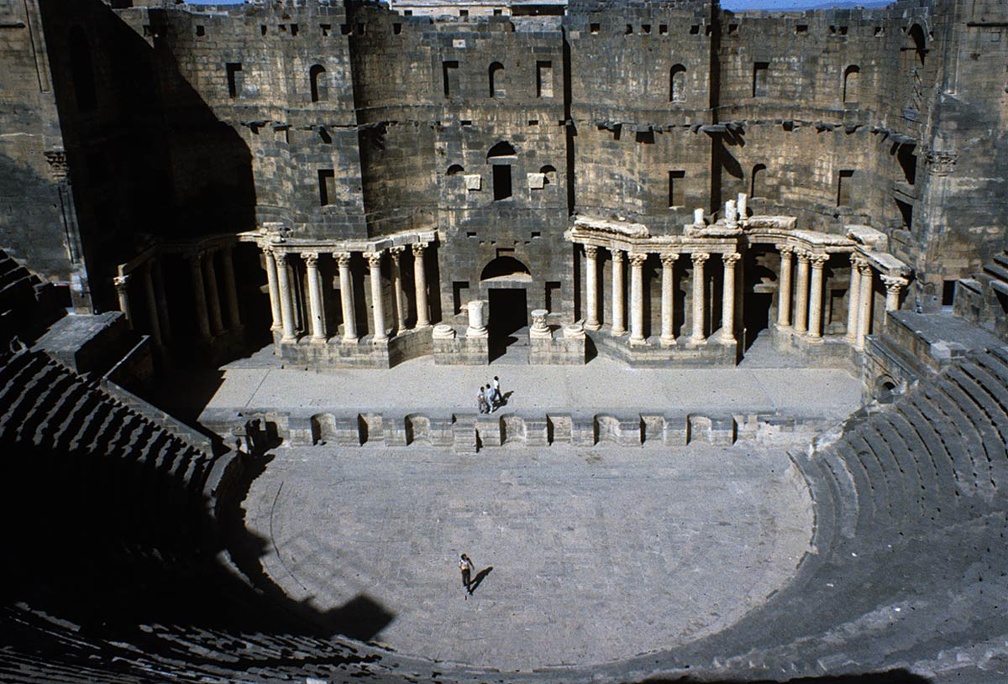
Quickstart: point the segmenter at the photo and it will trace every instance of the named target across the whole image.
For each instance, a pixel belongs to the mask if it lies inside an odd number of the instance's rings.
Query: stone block
[[[454,417],[442,418],[428,418],[430,444],[433,446],[446,447],[453,446],[455,438]]]
[[[503,442],[502,435],[502,429],[501,418],[494,416],[476,418],[475,427],[479,444],[483,447],[492,446],[501,446]]]
[[[547,440],[549,444],[558,443],[562,443],[573,444],[573,421],[571,416],[565,415],[547,415],[546,421],[547,425]]]
[[[452,443],[454,453],[470,454],[474,454],[478,452],[479,448],[479,438],[475,416],[455,416],[451,427]]]
[[[571,418],[570,431],[571,437],[570,441],[573,446],[593,446],[598,443],[598,428],[596,420],[594,416],[577,416]]]
[[[334,418],[334,443],[340,446],[360,446],[362,443],[359,422],[359,416],[341,416]]]
[[[394,417],[383,413],[382,418],[383,441],[386,446],[406,446],[412,442],[408,438],[407,417]]]

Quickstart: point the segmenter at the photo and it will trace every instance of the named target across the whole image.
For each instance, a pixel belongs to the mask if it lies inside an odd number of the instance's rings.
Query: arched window
[[[514,147],[506,141],[501,141],[494,145],[487,154],[487,163],[492,166],[492,172],[494,201],[504,200],[512,197],[512,164],[516,158],[516,153]]]
[[[750,198],[765,197],[766,167],[764,164],[756,164],[752,169],[750,191]]]
[[[97,103],[93,66],[90,46],[82,27],[74,27],[70,32],[68,42],[71,73],[75,97],[79,111],[86,112],[96,109]]]
[[[556,169],[551,165],[542,166],[539,171],[543,175],[544,185],[556,184]]]
[[[914,24],[908,32],[908,40],[904,49],[914,55],[914,60],[917,66],[923,67],[927,50],[926,47],[926,38],[923,28],[918,24]]]
[[[843,79],[843,93],[842,91],[843,102],[845,106],[857,106],[859,99],[859,79],[860,70],[858,65],[850,65],[845,69]]]
[[[328,97],[328,92],[326,76],[326,70],[323,66],[316,64],[311,67],[309,72],[311,93],[311,102],[327,101]]]
[[[686,68],[681,64],[677,64],[670,68],[669,87],[669,102],[680,102],[685,101],[686,83]]]
[[[489,89],[489,94],[491,98],[498,98],[505,96],[504,79],[504,68],[502,64],[498,62],[492,62],[488,69]]]
[[[447,176],[454,176],[458,174],[464,173],[464,167],[458,164],[454,164],[449,166],[446,173]]]

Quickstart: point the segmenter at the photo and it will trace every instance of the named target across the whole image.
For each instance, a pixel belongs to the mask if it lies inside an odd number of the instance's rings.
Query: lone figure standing
[[[474,566],[470,558],[465,553],[461,553],[459,561],[459,567],[461,572],[463,585],[470,596],[472,593],[472,582],[471,577]]]

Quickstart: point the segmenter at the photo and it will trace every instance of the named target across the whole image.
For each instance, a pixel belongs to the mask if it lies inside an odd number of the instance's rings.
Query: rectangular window
[[[557,312],[561,304],[561,282],[555,281],[547,281],[545,284],[545,308],[551,312]]]
[[[455,315],[462,313],[463,299],[465,291],[469,289],[470,285],[468,281],[454,281],[452,285],[453,307],[453,311]]]
[[[769,62],[754,62],[753,68],[752,91],[753,97],[763,97],[767,95],[767,86]]]
[[[457,60],[449,60],[443,62],[443,82],[444,96],[447,98],[458,92],[458,70],[459,64]]]
[[[508,199],[512,197],[512,187],[511,164],[496,164],[492,166],[493,172],[493,186],[494,200],[496,201]]]
[[[600,31],[600,24],[598,23],[590,23],[589,29],[591,34],[598,34]]]
[[[318,171],[320,206],[328,206],[335,203],[336,197],[336,187],[334,170],[330,169],[322,169]]]
[[[537,61],[537,97],[544,98],[553,98],[553,78],[551,61]]]
[[[241,63],[227,63],[226,68],[228,88],[229,97],[233,99],[239,96],[243,88],[242,66]]]
[[[838,174],[837,206],[850,206],[851,202],[854,170],[840,170]]]
[[[685,170],[673,170],[668,172],[668,205],[670,208],[675,207],[680,207],[685,205]]]
[[[954,304],[956,285],[957,280],[943,280],[942,301],[942,307],[952,307]]]

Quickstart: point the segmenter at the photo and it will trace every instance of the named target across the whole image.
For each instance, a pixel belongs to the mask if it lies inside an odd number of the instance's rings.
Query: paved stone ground
[[[633,369],[618,361],[598,357],[587,365],[574,367],[503,366],[477,367],[437,366],[430,357],[412,360],[389,370],[342,369],[310,372],[278,368],[270,357],[259,357],[227,365],[217,387],[213,388],[205,410],[212,412],[275,408],[307,415],[318,412],[351,413],[365,410],[426,413],[434,416],[476,412],[476,390],[499,374],[504,393],[512,392],[506,409],[530,416],[553,410],[629,414],[647,411],[676,413],[712,411],[724,416],[736,412],[754,412],[841,420],[861,405],[860,381],[841,369],[760,366],[723,369]]]
[[[762,602],[791,577],[810,543],[813,523],[809,491],[782,450],[740,444],[727,449],[693,445],[670,450],[553,447],[538,449],[502,447],[468,457],[422,447],[337,449],[333,447],[282,448],[253,485],[245,504],[249,528],[270,541],[270,553],[261,559],[264,569],[291,597],[327,611],[364,594],[395,617],[374,639],[402,653],[517,672],[551,665],[600,663],[670,647],[722,629]],[[493,568],[469,599],[462,588],[456,557],[464,550],[480,569]]]

